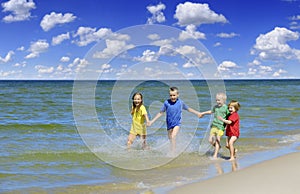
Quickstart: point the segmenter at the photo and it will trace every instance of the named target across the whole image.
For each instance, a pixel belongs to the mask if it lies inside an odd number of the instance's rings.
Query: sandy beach
[[[260,163],[254,165],[237,171],[221,175],[211,179],[204,181],[181,186],[177,187],[169,192],[169,194],[181,194],[185,193],[192,194],[293,194],[300,193],[300,185],[299,181],[300,173],[300,152],[296,152],[298,153],[293,153]]]

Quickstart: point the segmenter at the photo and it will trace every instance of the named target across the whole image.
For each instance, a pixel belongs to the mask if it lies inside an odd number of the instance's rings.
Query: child
[[[149,126],[150,126],[160,117],[166,112],[166,119],[168,135],[171,145],[171,154],[174,154],[176,147],[176,136],[180,129],[182,116],[182,111],[183,109],[193,113],[200,117],[200,112],[188,107],[183,101],[179,99],[179,91],[177,87],[170,87],[169,90],[170,99],[166,100],[163,105],[163,106],[160,111],[150,122]]]
[[[220,147],[221,149],[220,141],[222,136],[223,136],[225,128],[224,123],[218,119],[219,116],[225,119],[229,113],[227,105],[225,104],[226,100],[227,97],[225,93],[217,93],[216,96],[216,103],[217,103],[213,108],[212,110],[209,110],[205,112],[199,113],[201,114],[200,117],[203,117],[203,115],[210,114],[214,114],[214,118],[212,123],[210,132],[209,141],[215,148],[214,154],[213,157],[215,159],[217,158]]]
[[[138,93],[134,93],[132,98],[133,102],[131,112],[132,118],[132,122],[130,132],[128,137],[127,146],[129,148],[130,148],[132,144],[136,137],[136,136],[140,136],[140,137],[142,141],[142,146],[144,150],[146,147],[146,130],[145,119],[148,124],[149,124],[149,120],[145,106],[143,104],[143,97],[141,93],[137,92]]]
[[[235,155],[237,151],[238,150],[234,148],[234,144],[239,137],[240,133],[239,126],[239,116],[237,112],[240,108],[240,106],[239,102],[232,100],[228,105],[229,110],[230,114],[227,120],[221,117],[218,117],[220,120],[226,124],[226,134],[227,138],[226,142],[226,146],[230,151],[230,159],[228,160],[232,161],[235,160]]]

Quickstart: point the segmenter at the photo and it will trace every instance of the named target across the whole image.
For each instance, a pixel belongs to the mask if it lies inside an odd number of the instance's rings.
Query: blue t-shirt
[[[167,129],[169,130],[175,127],[175,126],[179,126],[181,125],[182,111],[183,110],[188,110],[188,107],[184,102],[179,99],[176,100],[176,102],[173,102],[169,99],[165,101],[163,107],[161,108],[161,112],[166,112],[166,117]]]

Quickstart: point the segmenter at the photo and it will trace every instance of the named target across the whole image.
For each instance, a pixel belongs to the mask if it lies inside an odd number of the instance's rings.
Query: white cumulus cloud
[[[38,72],[38,73],[43,74],[48,73],[46,74],[53,73],[55,69],[53,68],[55,67],[48,67],[40,65],[36,65],[35,68]]]
[[[209,8],[209,5],[204,3],[204,4],[199,3],[185,2],[185,3],[177,5],[176,10],[174,17],[174,18],[178,20],[178,24],[181,26],[186,26],[192,24],[193,24],[197,26],[203,24],[223,23],[227,23],[228,22],[226,18],[221,14],[218,14]]]
[[[33,0],[28,0],[30,1],[24,0],[11,0],[1,4],[4,9],[3,8],[3,12],[10,12],[12,13],[8,15],[3,18],[3,21],[8,23],[13,22],[20,21],[29,20],[31,16],[31,10],[36,8],[34,3]]]
[[[60,61],[63,62],[69,62],[70,60],[70,58],[65,56],[61,57]]]
[[[73,41],[73,43],[77,44],[79,46],[85,46],[93,42],[97,41],[102,38],[106,36],[111,35],[112,33],[111,29],[105,28],[100,28],[98,31],[96,28],[84,27],[79,27],[73,37],[75,38],[79,37],[79,39]]]
[[[13,51],[9,51],[5,57],[3,59],[0,55],[0,62],[5,63],[9,62],[12,58],[12,57],[15,53]]]
[[[183,31],[180,33],[179,38],[180,41],[184,41],[190,38],[201,39],[206,39],[206,35],[204,33],[197,31],[196,30],[196,26],[192,24],[188,25],[187,24],[185,31]]]
[[[159,4],[154,6],[150,5],[152,6],[147,6],[147,10],[152,14],[152,17],[150,18],[148,18],[147,23],[149,24],[153,24],[157,22],[160,23],[164,22],[166,20],[164,15],[162,11],[167,7],[164,4],[160,3]]]
[[[151,34],[146,37],[149,38],[151,40],[159,40],[160,38],[161,37],[157,34]]]
[[[233,69],[238,67],[237,64],[231,61],[224,61],[218,66],[218,70],[221,71],[229,71]]]
[[[155,53],[157,52],[152,51],[147,49],[147,50],[144,51],[141,57],[135,57],[134,59],[138,61],[145,62],[157,61],[159,56]]]
[[[287,43],[290,41],[294,41],[299,39],[299,34],[298,32],[294,32],[285,28],[276,27],[271,31],[265,34],[261,34],[256,40],[256,44],[253,47],[252,54],[257,54],[260,60],[269,60],[290,59],[296,59],[300,60],[299,50],[289,47],[291,46]]]
[[[134,47],[134,45],[127,42],[130,40],[130,36],[126,34],[123,34],[113,33],[108,37],[110,38],[105,39],[105,43],[106,47],[103,50],[95,52],[93,56],[95,58],[108,58],[119,55],[120,54],[123,52],[128,50]]]
[[[283,76],[281,75],[287,73],[288,72],[282,69],[279,69],[279,70],[273,73],[273,77],[278,77]]]
[[[70,39],[70,33],[68,32],[69,33],[59,35],[57,36],[52,38],[52,45],[58,45],[65,40]]]
[[[71,22],[76,19],[76,15],[75,17],[72,13],[66,13],[66,14],[51,12],[51,13],[44,16],[40,24],[40,25],[44,31],[48,31],[54,27],[59,24],[62,24]]]
[[[24,58],[30,59],[28,58],[34,58],[38,57],[40,53],[47,51],[47,50],[49,47],[49,43],[46,42],[46,40],[39,40],[36,42],[32,42],[29,49],[30,52],[31,53]]]

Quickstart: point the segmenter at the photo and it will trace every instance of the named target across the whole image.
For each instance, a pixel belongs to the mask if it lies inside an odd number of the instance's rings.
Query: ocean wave
[[[279,142],[280,143],[284,144],[285,143],[291,143],[300,142],[300,134],[296,134],[292,135],[288,135],[281,138]]]

